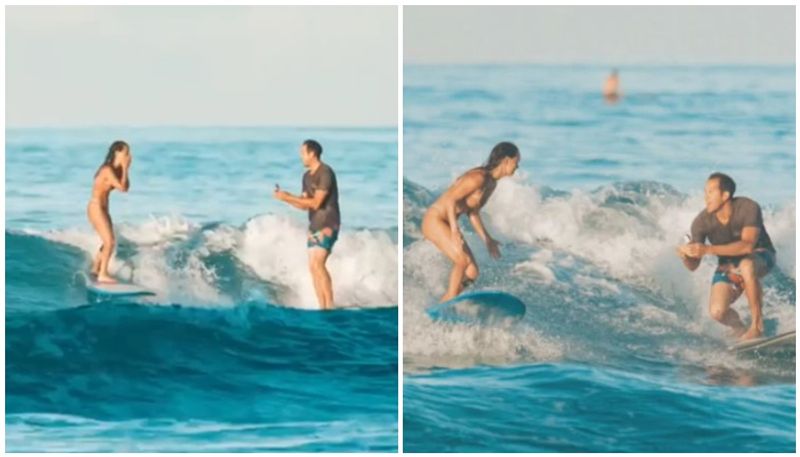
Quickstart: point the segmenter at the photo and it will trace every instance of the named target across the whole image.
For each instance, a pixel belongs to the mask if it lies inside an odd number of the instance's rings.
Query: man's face
[[[314,155],[306,146],[307,145],[302,144],[299,149],[299,154],[301,161],[305,167],[308,167]]]
[[[719,185],[719,180],[715,178],[716,179],[710,179],[706,182],[705,189],[705,200],[707,212],[712,213],[716,211],[725,203],[728,196],[728,192],[722,192]]]

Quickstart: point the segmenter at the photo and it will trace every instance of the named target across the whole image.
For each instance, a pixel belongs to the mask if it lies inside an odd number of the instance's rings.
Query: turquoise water
[[[773,333],[795,329],[795,67],[620,67],[623,101],[608,105],[599,94],[609,68],[590,66],[480,66],[407,66],[404,71],[404,451],[557,452],[793,452],[795,448],[795,350],[757,357],[737,357],[725,349],[732,342],[707,313],[708,290],[715,260],[708,258],[694,274],[685,270],[673,251],[703,205],[703,183],[712,171],[724,171],[735,178],[740,194],[762,203],[766,227],[778,250],[777,266],[764,282],[766,332]],[[504,290],[524,300],[528,309],[522,321],[508,326],[433,323],[423,310],[444,292],[450,263],[418,233],[423,210],[458,174],[484,161],[493,145],[505,139],[517,143],[523,156],[517,176],[500,182],[482,217],[490,232],[503,243],[501,260],[493,261],[465,222],[465,236],[482,271],[474,289]],[[750,316],[743,298],[733,306],[744,316]]]
[[[6,450],[11,451],[182,451],[391,451],[397,449],[397,189],[396,131],[385,129],[133,128],[7,130],[6,169]],[[324,144],[323,158],[338,175],[343,229],[330,260],[336,303],[346,309],[319,313],[308,273],[305,243],[306,214],[272,200],[274,183],[298,193],[303,170],[296,151],[301,140],[312,136]],[[110,272],[156,291],[157,297],[132,303],[91,303],[87,297],[83,277],[99,241],[84,218],[92,177],[111,141],[122,137],[132,145],[131,192],[111,195],[111,211],[120,246]]]

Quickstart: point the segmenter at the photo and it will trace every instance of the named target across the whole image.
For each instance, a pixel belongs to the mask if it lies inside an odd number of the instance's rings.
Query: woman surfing
[[[96,278],[98,283],[117,283],[115,279],[109,275],[108,270],[109,262],[115,247],[115,239],[109,211],[109,199],[111,191],[115,189],[124,192],[129,191],[130,183],[128,173],[132,158],[128,144],[123,141],[115,141],[109,148],[106,158],[95,174],[92,191],[92,195],[87,207],[87,215],[90,222],[101,238],[102,243],[93,260],[91,272]]]
[[[487,161],[484,165],[469,170],[458,178],[427,210],[422,220],[422,232],[425,238],[429,240],[453,262],[447,291],[439,301],[444,302],[455,297],[470,283],[477,279],[479,271],[469,247],[464,240],[458,225],[458,217],[463,214],[467,214],[471,223],[479,237],[483,240],[489,253],[495,258],[500,258],[499,243],[486,232],[480,216],[480,211],[494,191],[499,179],[513,175],[519,165],[520,155],[517,146],[509,142],[500,142],[493,148]]]

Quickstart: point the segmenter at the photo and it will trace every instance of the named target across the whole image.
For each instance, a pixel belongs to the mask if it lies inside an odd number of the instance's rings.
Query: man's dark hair
[[[713,172],[708,178],[708,180],[717,179],[721,192],[729,192],[729,198],[733,198],[734,194],[736,190],[736,185],[733,179],[729,176],[723,173],[719,172]]]
[[[308,139],[303,142],[304,146],[310,151],[318,158],[321,156],[323,149],[321,145],[316,141],[312,139]]]

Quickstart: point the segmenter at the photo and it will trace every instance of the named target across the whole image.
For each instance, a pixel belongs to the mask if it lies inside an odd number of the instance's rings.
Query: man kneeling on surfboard
[[[332,281],[325,265],[334,244],[337,240],[340,226],[340,214],[338,202],[338,188],[335,174],[329,166],[321,161],[322,147],[318,142],[310,139],[302,143],[299,152],[302,163],[308,170],[302,177],[302,196],[295,196],[282,190],[276,185],[274,197],[299,209],[309,211],[309,228],[307,244],[309,251],[309,265],[317,298],[322,309],[330,309],[333,305]]]
[[[719,260],[718,267],[713,275],[709,311],[712,318],[733,329],[734,334],[745,340],[761,337],[763,331],[761,278],[774,267],[776,252],[763,224],[761,208],[757,203],[746,197],[734,197],[736,186],[732,178],[722,173],[713,173],[708,178],[705,187],[705,198],[706,208],[697,215],[692,224],[690,243],[678,247],[678,253],[687,269],[695,271],[704,255],[717,255]],[[746,328],[738,314],[731,306],[744,291],[748,300],[751,314],[751,327]],[[707,238],[711,244],[704,244]]]

